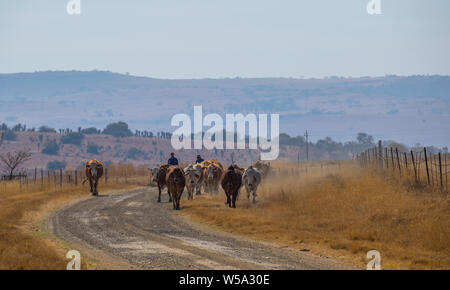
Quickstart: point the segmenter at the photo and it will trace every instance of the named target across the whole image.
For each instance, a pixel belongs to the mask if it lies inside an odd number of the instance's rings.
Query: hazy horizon
[[[20,1],[1,1],[0,9],[0,73],[28,72],[52,70],[77,70],[88,71],[97,69],[148,77],[166,79],[293,77],[319,78],[329,76],[353,77],[394,75],[450,75],[450,37],[448,33],[450,2],[443,0],[422,1],[418,0],[382,0],[382,15],[369,15],[366,11],[367,0],[337,1],[328,0],[312,1],[287,0],[282,3],[272,0],[225,1],[215,0],[206,1],[198,0],[137,1],[131,2],[108,0],[82,1],[81,15],[68,15],[66,11],[68,0],[56,1],[45,0],[39,1],[24,0]]]

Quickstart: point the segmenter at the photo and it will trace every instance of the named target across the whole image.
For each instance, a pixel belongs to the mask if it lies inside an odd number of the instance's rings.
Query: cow
[[[252,193],[253,197],[253,203],[256,203],[257,189],[259,185],[261,182],[261,175],[259,171],[252,166],[249,166],[244,172],[242,177],[242,181],[246,190],[248,201],[250,197],[250,193]]]
[[[157,202],[161,202],[161,194],[162,190],[166,185],[166,174],[169,167],[170,166],[165,164],[163,165],[162,165],[158,168],[152,168],[152,172],[153,180],[157,183],[158,189],[158,198]],[[172,198],[168,189],[169,201],[170,202],[172,202]]]
[[[264,163],[266,162],[258,161],[253,164],[253,167],[257,169],[260,173],[263,178],[268,176],[270,172],[271,167],[270,166],[270,162]]]
[[[207,160],[201,163],[201,164],[203,168],[203,185],[204,183],[205,192],[213,193],[213,192],[217,193],[218,191],[221,178],[223,171],[223,166],[216,160]]]
[[[184,173],[186,181],[186,187],[188,195],[188,199],[192,200],[193,198],[193,194],[194,190],[196,191],[196,195],[200,195],[201,193],[201,188],[203,181],[203,170],[201,165],[199,164],[190,164],[189,166],[184,169]]]
[[[242,184],[242,174],[232,165],[228,167],[228,168],[223,174],[222,176],[221,185],[227,197],[227,202],[225,203],[229,205],[229,207],[236,208],[236,200],[238,196],[240,188]]]
[[[85,173],[87,178],[83,181],[83,185],[87,180],[89,180],[90,186],[90,192],[91,192],[93,196],[98,196],[98,180],[103,176],[103,172],[104,168],[102,163],[94,158],[86,163]]]
[[[185,185],[185,177],[182,169],[178,166],[169,166],[168,170],[166,174],[166,184],[168,188],[168,191],[171,196],[173,204],[173,209],[176,210],[180,210],[180,201]]]

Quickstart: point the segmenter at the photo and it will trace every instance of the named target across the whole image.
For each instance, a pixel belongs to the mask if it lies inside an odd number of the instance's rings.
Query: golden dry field
[[[276,243],[336,258],[362,268],[367,264],[366,252],[372,249],[378,250],[381,254],[381,262],[383,269],[450,269],[450,201],[448,192],[415,184],[412,176],[397,176],[391,172],[363,169],[355,162],[319,162],[301,165],[282,163],[274,164],[274,176],[265,180],[259,190],[257,205],[247,201],[245,189],[241,190],[236,210],[224,207],[225,195],[195,197],[193,201],[185,202],[181,213],[197,221],[231,233]]]
[[[43,230],[41,224],[45,222],[47,216],[53,211],[71,202],[91,197],[90,196],[88,183],[81,186],[81,182],[77,185],[67,183],[66,175],[61,187],[58,180],[55,184],[53,178],[33,181],[6,181],[0,182],[0,269],[65,269],[68,261],[65,256],[68,249],[65,244],[57,240]],[[148,184],[148,175],[143,168],[137,168],[131,165],[113,165],[109,168],[110,176],[108,184],[104,184],[104,177],[99,184],[100,195],[121,190],[128,190]],[[82,268],[87,269],[87,261],[82,261]],[[125,179],[124,172],[128,172]]]

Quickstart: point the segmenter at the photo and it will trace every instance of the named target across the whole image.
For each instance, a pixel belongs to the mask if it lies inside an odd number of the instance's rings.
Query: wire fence
[[[398,148],[388,147],[382,147],[380,140],[377,147],[371,148],[357,155],[357,159],[361,167],[382,170],[394,176],[401,177],[411,177],[416,184],[426,185],[433,188],[448,190],[448,177],[449,169],[448,165],[449,154],[440,152],[433,154],[427,151],[426,146],[420,151],[401,152]]]
[[[40,168],[35,168],[31,169],[21,169],[17,174],[11,175],[0,175],[0,183],[3,187],[7,187],[8,183],[17,183],[21,186],[34,186],[32,187],[40,186],[43,188],[73,186],[82,186],[87,180],[84,168],[72,169],[65,170],[61,169],[57,170],[51,170]],[[111,165],[105,168],[103,176],[98,180],[102,183],[107,184],[111,183],[116,184],[148,184],[151,182],[150,177],[150,172],[144,167],[138,167],[131,165],[122,165]]]

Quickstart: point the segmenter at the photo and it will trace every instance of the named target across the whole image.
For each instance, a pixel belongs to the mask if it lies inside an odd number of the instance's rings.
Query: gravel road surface
[[[66,207],[51,215],[49,219],[48,228],[59,238],[69,243],[73,249],[78,249],[85,255],[98,261],[102,268],[113,269],[275,269],[347,269],[351,267],[324,257],[293,249],[256,241],[217,231],[188,221],[182,216],[174,212],[166,194],[162,196],[162,203],[157,203],[157,189],[149,188],[89,198]]]

